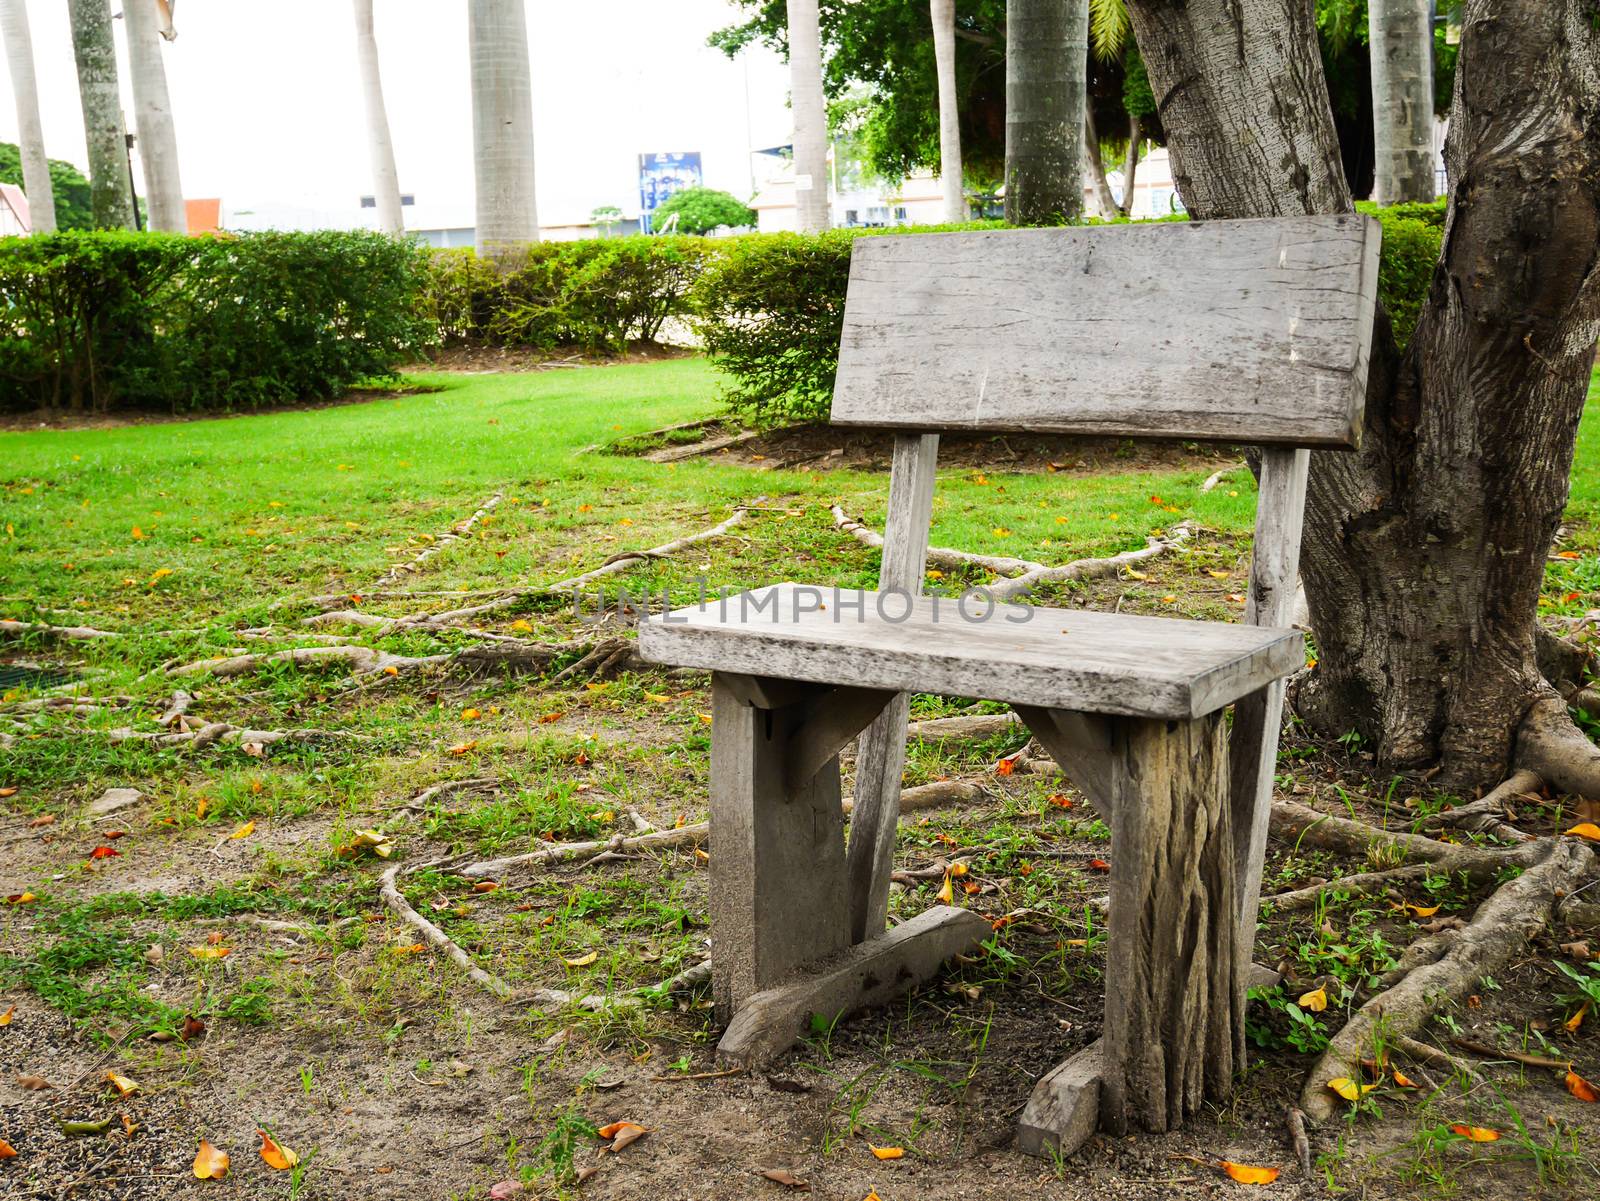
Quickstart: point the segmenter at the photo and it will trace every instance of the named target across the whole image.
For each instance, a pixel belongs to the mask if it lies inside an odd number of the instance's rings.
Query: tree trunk
[[[1092,111],[1085,106],[1085,125],[1081,156],[1084,174],[1088,177],[1092,190],[1092,215],[1104,219],[1110,219],[1119,212],[1116,200],[1108,181]]]
[[[1362,450],[1313,454],[1302,564],[1320,663],[1299,695],[1300,710],[1325,735],[1359,731],[1383,768],[1441,765],[1440,783],[1462,789],[1493,785],[1513,762],[1523,721],[1549,718],[1551,694],[1535,661],[1534,628],[1546,556],[1566,500],[1575,439],[1600,321],[1600,130],[1588,117],[1600,88],[1600,37],[1586,0],[1470,0],[1465,13],[1448,154],[1453,192],[1442,257],[1410,346],[1402,356],[1382,315],[1375,332]],[[1176,178],[1189,211],[1198,219],[1344,211],[1352,207],[1339,159],[1310,5],[1297,0],[1133,0],[1132,15],[1170,139]],[[1577,754],[1560,786],[1584,791],[1600,782],[1595,756]]]
[[[374,28],[373,0],[354,0],[357,52],[367,120],[368,144],[379,230],[394,235],[403,235],[405,230],[396,163],[384,99],[377,45]]]
[[[1379,204],[1432,201],[1436,195],[1433,146],[1432,0],[1368,0],[1375,147],[1375,179],[1372,199]]]
[[[818,233],[830,228],[827,151],[828,131],[823,87],[818,0],[787,0],[787,13],[791,102],[794,124],[793,146],[797,229],[803,233]]]
[[[1125,155],[1123,195],[1119,208],[1122,215],[1129,216],[1133,205],[1135,181],[1140,155],[1142,136],[1142,119],[1136,116],[1130,116],[1127,150]]]
[[[48,233],[57,230],[52,184],[44,144],[30,31],[25,0],[0,0],[0,34],[4,35],[6,55],[14,92],[25,193],[28,198],[32,233]]]
[[[1087,0],[1009,0],[1006,18],[1006,117],[1005,220],[1012,225],[1049,225],[1079,221],[1083,213],[1082,164],[1086,84]]]
[[[469,0],[468,11],[476,203],[475,245],[479,254],[499,255],[513,252],[540,239],[536,204],[531,69],[523,0]]]
[[[162,56],[163,27],[170,30],[169,18],[158,10],[157,0],[122,0],[134,97],[138,148],[143,170],[150,228],[154,230],[187,233],[187,218],[180,177],[176,134]]]
[[[939,113],[941,186],[943,197],[943,221],[955,223],[967,220],[967,207],[964,193],[955,56],[955,0],[929,0],[935,51]]]
[[[109,0],[68,0],[74,49],[87,144],[93,219],[97,228],[135,228],[134,204],[128,167],[126,133],[120,97]]]

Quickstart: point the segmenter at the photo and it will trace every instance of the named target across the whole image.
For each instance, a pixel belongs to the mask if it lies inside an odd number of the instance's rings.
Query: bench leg
[[[1035,1089],[1018,1127],[1023,1151],[1072,1153],[1098,1129],[1119,1135],[1135,1129],[1163,1132],[1179,1125],[1205,1102],[1224,1099],[1231,1093],[1236,1065],[1242,1061],[1244,996],[1225,724],[1220,713],[1192,721],[1114,720],[1105,762],[1113,830],[1103,1039],[1047,1074]]]
[[[714,674],[712,685],[713,741],[711,771],[710,913],[713,933],[713,987],[718,1021],[726,1023],[750,996],[779,982],[806,962],[832,954],[848,944],[840,775],[836,756],[793,794],[785,786],[788,751],[803,722],[804,704],[791,704],[778,708],[757,708],[743,700],[735,682]]]

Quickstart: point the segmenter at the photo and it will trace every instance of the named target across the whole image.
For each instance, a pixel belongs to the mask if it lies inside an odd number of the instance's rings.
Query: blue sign
[[[668,153],[646,153],[638,155],[641,228],[646,232],[651,232],[651,217],[654,211],[674,193],[690,188],[704,186],[700,152],[672,152]]]

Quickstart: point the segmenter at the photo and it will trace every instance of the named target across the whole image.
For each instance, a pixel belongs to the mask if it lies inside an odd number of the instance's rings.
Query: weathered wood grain
[[[846,864],[851,940],[857,942],[882,934],[887,920],[887,902],[898,817],[898,805],[904,761],[909,698],[903,692],[894,697],[862,735],[856,759],[855,799]],[[938,435],[902,433],[895,438],[879,588],[914,596],[922,592],[927,555],[938,444]]]
[[[800,790],[791,792],[785,779],[791,742],[803,721],[805,705],[760,710],[744,702],[720,676],[712,676],[713,731],[710,818],[711,838],[709,905],[714,941],[713,991],[719,1020],[729,1020],[745,999],[783,979],[802,964],[837,952],[847,941],[841,789],[837,761],[814,773]]]
[[[1244,999],[1237,942],[1236,862],[1227,785],[1227,729],[1220,713],[1192,721],[1168,722],[1125,720],[1116,722],[1110,894],[1107,934],[1106,1005],[1102,1042],[1101,1128],[1115,1135],[1138,1129],[1161,1132],[1178,1126],[1203,1103],[1227,1099],[1242,1052]]]
[[[982,231],[857,240],[853,256],[832,415],[834,424],[920,429],[1032,430],[1333,447],[1357,446],[1376,293],[1379,226],[1370,216],[1336,215],[1259,220],[1146,224],[1114,227]]]
[[[640,655],[649,661],[746,674],[774,675],[811,682],[906,691],[926,691],[1049,708],[1150,717],[1189,718],[1214,711],[1298,668],[1303,661],[1302,637],[1297,631],[1076,610],[998,606],[988,621],[964,619],[956,601],[946,598],[893,596],[880,614],[877,593],[833,590],[781,584],[648,619],[639,626]],[[983,609],[968,605],[970,617]]]
[[[1247,962],[1252,953],[1259,916],[1259,902],[1284,697],[1285,683],[1280,678],[1238,700],[1231,735],[1230,789],[1239,878],[1240,953]],[[1292,620],[1307,483],[1309,452],[1303,449],[1267,448],[1262,451],[1254,547],[1245,618],[1247,624],[1267,628],[1287,626]]]
[[[1108,719],[1088,714],[1020,706],[1018,712],[1030,731],[1077,787],[1088,797],[1104,822],[1110,824],[1114,792],[1113,727]]]
[[[1017,1129],[1018,1147],[1023,1153],[1039,1156],[1056,1155],[1064,1157],[1077,1151],[1098,1132],[1103,1064],[1099,1040],[1059,1064],[1039,1080],[1032,1092],[1019,1120]]]
[[[931,978],[949,957],[976,949],[994,933],[989,922],[974,912],[940,905],[923,912],[889,932],[851,946],[829,960],[806,965],[804,972],[783,984],[747,998],[718,1044],[718,1058],[738,1066],[758,1066],[787,1051],[807,1030],[812,1013],[835,1019],[842,1015],[883,1004],[899,994]]]

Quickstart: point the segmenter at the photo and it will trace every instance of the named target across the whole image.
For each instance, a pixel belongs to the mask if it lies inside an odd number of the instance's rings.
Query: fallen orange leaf
[[[942,886],[935,897],[943,904],[948,905],[953,904],[954,900],[952,878],[947,873]]]
[[[1450,1130],[1454,1133],[1471,1141],[1478,1142],[1489,1142],[1498,1140],[1501,1136],[1499,1132],[1493,1129],[1457,1124],[1452,1124]]]
[[[253,833],[256,827],[256,823],[252,820],[243,824],[227,836],[231,840],[241,840]]]
[[[13,1021],[16,1008],[14,1004],[0,1014],[0,1027],[7,1026]]]
[[[1319,987],[1318,989],[1304,993],[1298,999],[1297,1003],[1301,1008],[1310,1010],[1314,1012],[1323,1012],[1327,1008],[1328,1000],[1325,988]]]
[[[1600,842],[1600,827],[1591,822],[1582,822],[1563,832],[1564,834],[1577,836],[1592,841]]]
[[[190,955],[198,959],[219,959],[225,957],[231,953],[231,948],[224,946],[203,946],[188,948]]]
[[[472,891],[479,894],[493,892],[499,888],[498,882],[484,880],[478,882],[473,886]]]
[[[271,1167],[278,1170],[288,1170],[299,1164],[299,1157],[295,1152],[276,1143],[266,1130],[258,1128],[257,1132],[263,1142],[260,1151],[261,1158]]]
[[[564,956],[562,961],[566,966],[576,968],[590,965],[596,962],[598,958],[598,951],[592,951],[584,955],[573,958],[565,958]]]
[[[138,1083],[130,1078],[119,1074],[113,1071],[107,1071],[104,1075],[104,1080],[112,1085],[121,1097],[125,1098],[141,1090]]]
[[[1009,758],[1002,758],[995,764],[995,771],[997,775],[1004,776],[1009,776],[1013,774],[1015,770],[1015,762]]]
[[[0,798],[7,798],[16,795],[18,788],[14,786],[8,786],[10,787],[0,788]]]
[[[1355,1101],[1379,1086],[1359,1084],[1350,1078],[1340,1077],[1329,1080],[1326,1086],[1346,1100]]]
[[[476,720],[482,716],[481,711],[476,708],[467,708],[462,711],[462,719],[469,721]]]
[[[0,1159],[5,1159],[15,1157],[19,1154],[9,1143],[0,1138]]]
[[[1070,809],[1074,807],[1074,801],[1063,793],[1054,793],[1049,796],[1048,803],[1056,807],[1066,809]]]
[[[202,1138],[193,1166],[193,1175],[199,1179],[222,1180],[228,1173],[230,1164],[229,1155]]]
[[[35,894],[26,891],[18,894],[11,894],[6,897],[6,903],[11,904],[26,904],[35,902],[37,898]]]
[[[878,1160],[895,1160],[903,1157],[904,1153],[903,1147],[880,1147],[868,1143],[869,1150]]]
[[[1254,1166],[1226,1161],[1221,1161],[1220,1166],[1229,1177],[1238,1182],[1249,1184],[1268,1184],[1276,1180],[1281,1172],[1278,1168]]]
[[[1590,1008],[1590,1002],[1585,1001],[1573,1015],[1564,1021],[1563,1025],[1565,1029],[1572,1033],[1577,1033],[1582,1024],[1584,1019]]]
[[[1569,1069],[1565,1077],[1566,1086],[1570,1094],[1581,1101],[1593,1104],[1600,1100],[1600,1096],[1593,1085],[1573,1071]]]
[[[455,755],[464,755],[475,749],[477,744],[475,740],[469,740],[448,748],[448,753]]]
[[[1441,906],[1437,904],[1430,906],[1423,906],[1407,902],[1402,907],[1403,909],[1409,911],[1417,917],[1430,917],[1437,913]]]
[[[1403,1088],[1414,1089],[1418,1087],[1415,1082],[1412,1081],[1396,1068],[1391,1068],[1393,1078],[1397,1086]]]
[[[96,860],[119,856],[123,853],[109,846],[102,845],[94,847],[89,856],[90,860]]]
[[[414,944],[393,946],[391,949],[395,954],[417,954],[422,953],[425,949],[425,944],[419,942]]]
[[[1580,553],[1575,551],[1559,551],[1555,557],[1565,560],[1576,560],[1581,558]]]
[[[1088,861],[1087,865],[1090,869],[1101,872],[1109,872],[1111,869],[1111,864],[1105,860],[1098,858],[1093,858]]]

